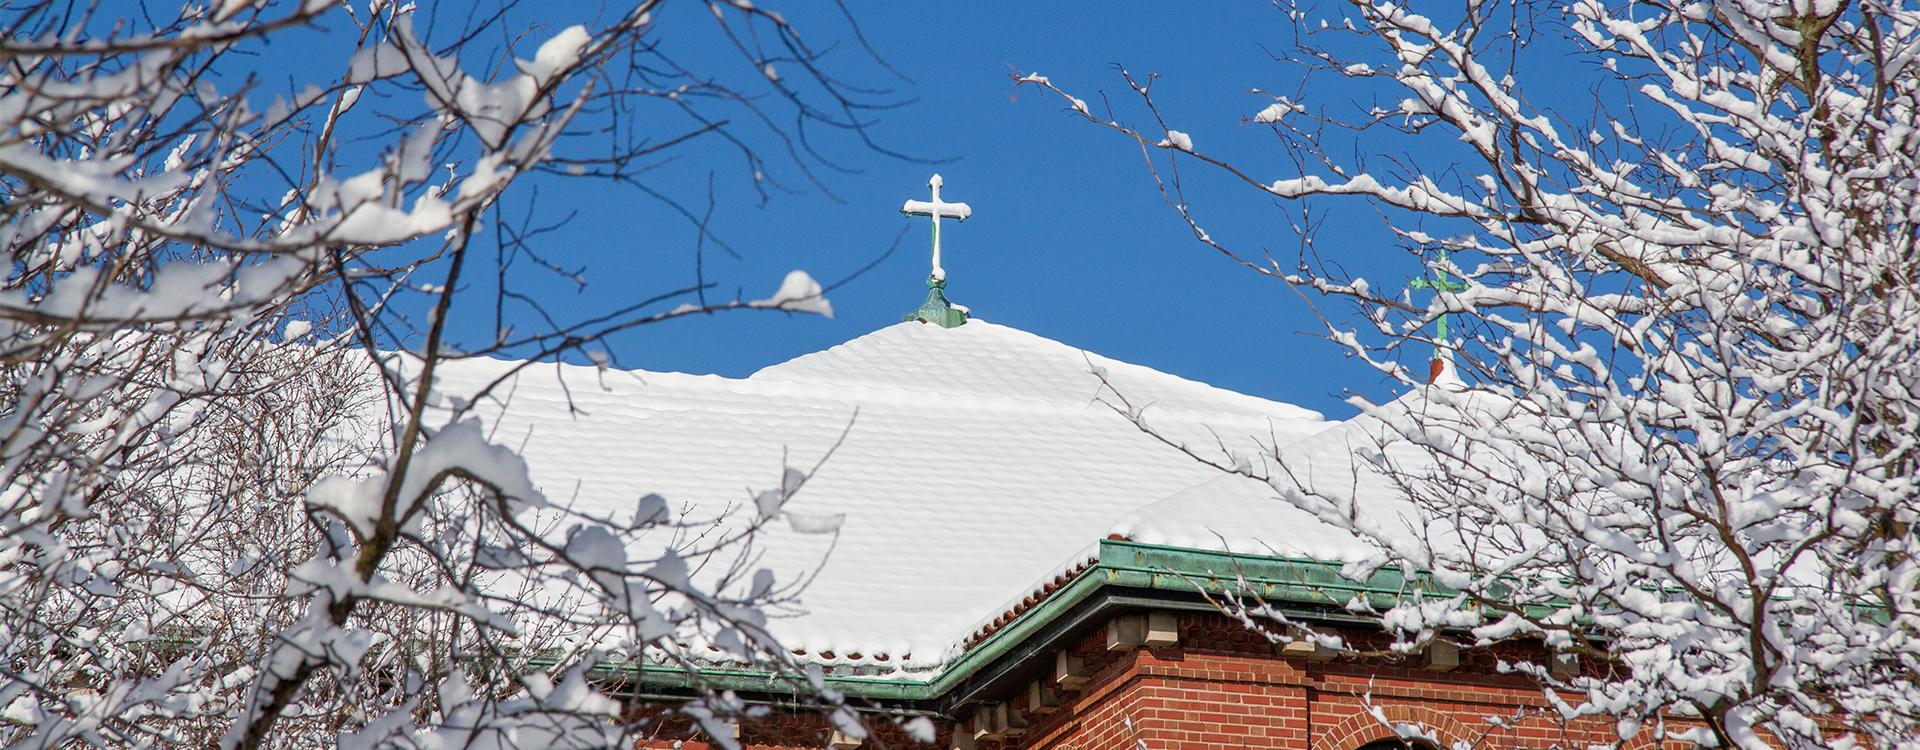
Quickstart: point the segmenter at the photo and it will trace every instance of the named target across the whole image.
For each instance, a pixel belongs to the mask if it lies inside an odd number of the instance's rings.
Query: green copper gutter
[[[1362,584],[1341,577],[1341,564],[1301,558],[1242,555],[1114,540],[1102,540],[1094,563],[1064,586],[942,668],[928,680],[831,675],[825,676],[825,684],[852,697],[897,701],[921,701],[939,698],[982,668],[997,661],[1061,615],[1107,588],[1139,589],[1190,594],[1255,596],[1271,604],[1306,605],[1312,610],[1301,614],[1326,617],[1329,609],[1338,610],[1359,596],[1375,607],[1389,607],[1402,596],[1419,591],[1443,594],[1447,592],[1419,575],[1410,581],[1396,570],[1380,570]],[[729,690],[800,694],[806,690],[804,677],[741,669],[701,669],[697,677],[676,666],[627,664],[603,666],[605,675],[636,676],[648,688],[685,688],[700,684]]]

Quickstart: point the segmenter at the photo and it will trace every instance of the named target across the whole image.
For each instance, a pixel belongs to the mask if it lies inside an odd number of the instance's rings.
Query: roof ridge
[[[825,350],[804,355],[758,370],[743,380],[751,382],[870,388],[1006,399],[1023,404],[1043,402],[1090,403],[1109,390],[1134,403],[1156,403],[1166,409],[1215,414],[1258,414],[1269,417],[1324,421],[1326,417],[1305,407],[1233,390],[1101,354],[1015,328],[976,319],[952,330],[912,323],[890,325]],[[1109,384],[1103,389],[1092,383],[1096,378]]]

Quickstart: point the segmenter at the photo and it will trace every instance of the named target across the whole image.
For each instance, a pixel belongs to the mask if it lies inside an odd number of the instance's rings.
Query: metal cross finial
[[[1447,263],[1447,252],[1443,247],[1436,250],[1438,263],[1429,265],[1433,272],[1433,278],[1420,277],[1410,282],[1409,288],[1432,290],[1436,292],[1463,292],[1469,288],[1465,282],[1452,280],[1444,268]],[[1429,379],[1431,381],[1437,378],[1444,367],[1445,356],[1442,349],[1449,340],[1449,325],[1451,313],[1442,313],[1436,323],[1436,334]]]
[[[924,215],[932,218],[932,264],[930,281],[944,282],[944,270],[941,264],[940,224],[941,218],[952,218],[963,221],[971,215],[971,207],[964,203],[950,203],[942,201],[940,193],[943,181],[940,175],[935,173],[928,182],[931,192],[931,201],[908,200],[903,205],[900,212],[911,215]]]

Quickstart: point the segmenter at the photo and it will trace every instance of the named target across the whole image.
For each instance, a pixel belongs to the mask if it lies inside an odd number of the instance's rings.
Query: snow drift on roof
[[[1102,400],[1103,379],[1133,404],[1149,404],[1153,428],[1173,439],[1259,453],[1327,430],[1333,425],[1314,412],[1115,361],[1017,330],[976,320],[952,330],[906,322],[758,372],[744,379],[545,365],[523,369],[482,405],[495,441],[519,448],[549,501],[615,517],[631,516],[643,495],[658,493],[693,517],[752,518],[754,490],[778,486],[787,466],[813,472],[788,509],[807,524],[776,524],[755,543],[765,565],[789,582],[817,573],[794,610],[778,613],[771,629],[791,647],[868,662],[885,653],[889,665],[925,669],[951,658],[964,637],[1051,574],[1082,562],[1093,544],[1118,528],[1147,540],[1217,549],[1223,541],[1209,533],[1226,526],[1304,554],[1335,559],[1365,553],[1359,542],[1320,526],[1256,482],[1231,479],[1144,432]],[[475,392],[511,367],[511,362],[472,360],[446,364],[436,387],[449,397]],[[835,525],[837,534],[800,533]]]

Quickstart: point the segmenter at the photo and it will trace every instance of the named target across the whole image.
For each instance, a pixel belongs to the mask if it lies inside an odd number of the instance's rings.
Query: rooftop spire
[[[1448,262],[1445,247],[1437,248],[1437,263],[1429,264],[1433,277],[1421,277],[1410,282],[1409,287],[1415,289],[1427,289],[1440,293],[1447,292],[1456,293],[1465,291],[1470,287],[1464,282],[1451,279],[1444,267]],[[1434,349],[1429,368],[1428,383],[1437,382],[1446,369],[1451,358],[1450,353],[1446,348],[1449,342],[1449,325],[1451,313],[1442,313],[1436,321],[1436,335],[1433,341]]]
[[[949,329],[966,323],[967,310],[963,307],[951,304],[944,295],[945,273],[941,263],[940,223],[942,218],[952,218],[962,222],[971,215],[971,207],[964,203],[951,203],[942,201],[940,191],[944,181],[936,172],[929,181],[931,199],[927,201],[907,200],[900,209],[903,214],[929,216],[932,221],[932,256],[931,271],[927,282],[928,294],[920,308],[905,316],[902,320],[932,323]]]

